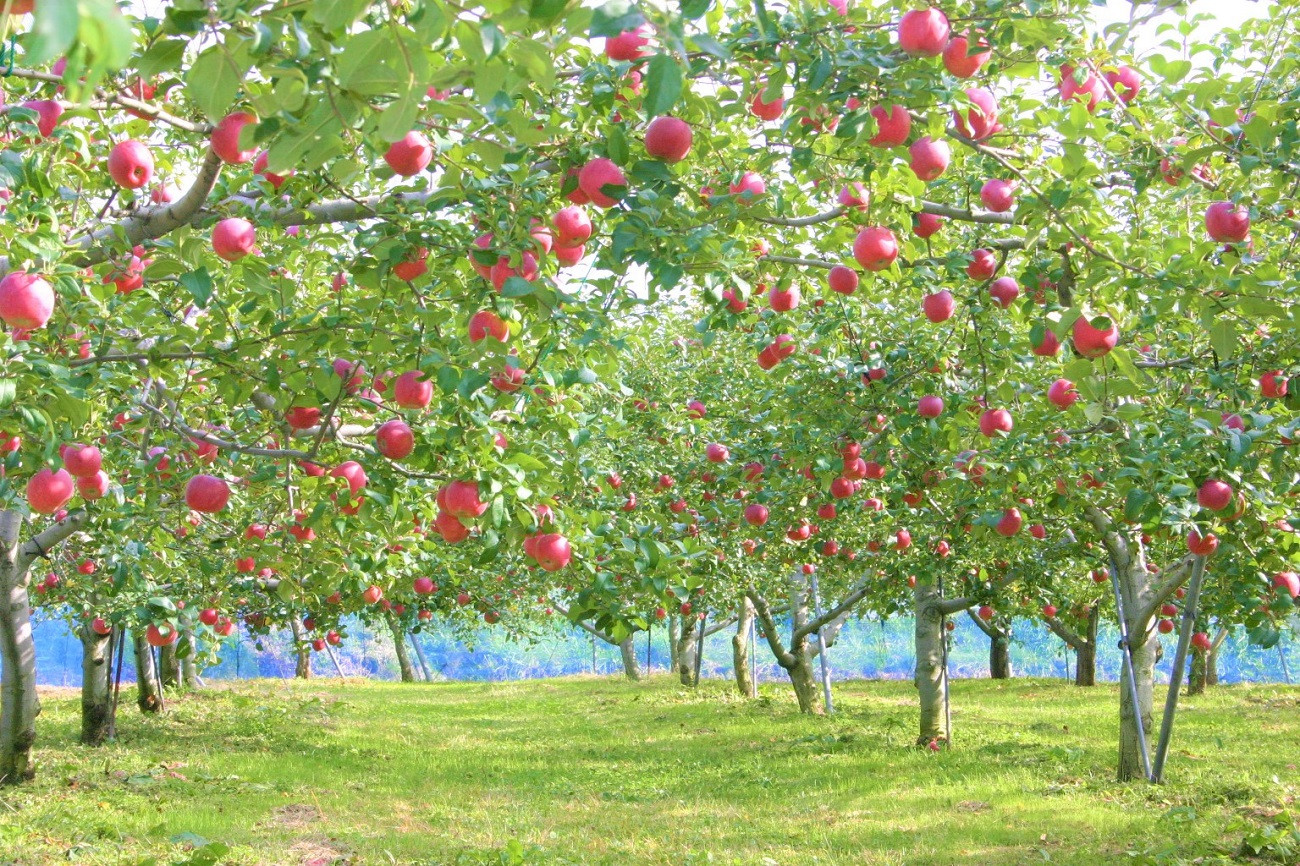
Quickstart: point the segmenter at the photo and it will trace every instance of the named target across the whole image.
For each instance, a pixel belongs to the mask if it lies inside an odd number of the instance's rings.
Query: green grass
[[[741,701],[721,682],[705,683],[696,694],[659,676],[641,685],[594,677],[520,682],[410,685],[356,681],[250,681],[217,687],[174,701],[162,718],[141,718],[123,694],[119,743],[93,750],[76,745],[79,702],[71,690],[46,695],[40,729],[41,777],[32,785],[0,792],[0,863],[181,863],[296,864],[360,863],[497,864],[1072,864],[1214,862],[1282,822],[1300,790],[1300,687],[1223,687],[1182,703],[1165,786],[1112,782],[1117,698],[1113,685],[1081,690],[1056,680],[954,682],[954,749],[938,754],[912,748],[915,694],[907,682],[851,682],[837,687],[837,716],[826,720],[799,716],[785,687],[765,686],[760,700]],[[202,839],[222,843],[203,852],[185,853]]]

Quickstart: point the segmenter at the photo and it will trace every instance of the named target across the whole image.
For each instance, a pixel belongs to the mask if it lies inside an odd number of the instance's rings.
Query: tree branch
[[[1176,565],[1166,569],[1161,576],[1160,581],[1153,587],[1151,600],[1141,610],[1140,622],[1145,622],[1154,617],[1161,605],[1167,601],[1191,576],[1193,564],[1197,558],[1194,554],[1189,554]]]
[[[1088,642],[1058,618],[1054,616],[1044,619],[1048,628],[1068,645],[1077,650],[1081,645],[1085,645]]]
[[[767,600],[751,587],[744,592],[754,605],[755,611],[763,625],[763,631],[770,648],[779,664],[784,668],[792,667],[796,661],[795,657],[781,643],[777,625]]]
[[[37,558],[47,557],[50,551],[87,524],[89,520],[89,514],[83,510],[79,510],[43,530],[24,544],[19,551],[17,559],[17,574],[24,574]]]

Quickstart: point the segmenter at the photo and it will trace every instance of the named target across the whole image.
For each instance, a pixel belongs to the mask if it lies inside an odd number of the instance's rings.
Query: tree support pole
[[[331,645],[327,643],[326,646],[326,650],[340,679],[344,679],[345,677],[337,658]]]
[[[1279,640],[1277,647],[1280,662],[1284,680],[1287,685],[1292,685],[1292,680],[1288,668],[1286,656],[1282,642]]]
[[[831,677],[828,658],[828,649],[825,640],[823,631],[824,627],[817,630],[819,645],[819,660],[826,712],[828,715],[834,713],[831,689]],[[813,596],[814,612],[815,617],[820,620],[823,614],[820,600],[818,579],[815,570],[810,576],[810,588]]]
[[[750,623],[749,639],[750,643],[750,651],[751,683],[753,684],[754,696],[757,697],[756,659],[757,654],[756,649],[757,645],[756,640],[756,617]]]
[[[414,632],[409,633],[410,641],[415,651],[416,656],[426,682],[432,682],[432,677],[424,653]]]
[[[652,635],[652,623],[648,622],[646,630],[647,635],[646,658],[645,666],[648,675],[652,672],[651,661]]]
[[[1135,721],[1135,725],[1145,778],[1152,781],[1151,761],[1147,746],[1145,730],[1140,713],[1140,704],[1129,638],[1127,618],[1116,564],[1112,555],[1110,562],[1110,574],[1117,607],[1117,616],[1120,635],[1119,647],[1122,651],[1122,660],[1127,678]]]
[[[698,687],[700,681],[704,648],[704,643],[706,635],[707,611],[704,611],[699,622],[699,634],[697,640],[694,676],[694,686]]]
[[[1179,638],[1172,667],[1163,718],[1152,771],[1152,782],[1160,784],[1171,739],[1174,719],[1196,617],[1205,566],[1205,556],[1197,556],[1193,563],[1192,573],[1186,595]]]

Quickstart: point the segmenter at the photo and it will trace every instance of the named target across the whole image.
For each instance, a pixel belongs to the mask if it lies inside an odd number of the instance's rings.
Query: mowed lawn
[[[725,682],[708,682],[693,692],[660,675],[638,685],[617,679],[579,678],[503,683],[402,684],[330,680],[223,683],[172,702],[162,717],[142,719],[124,691],[118,743],[97,750],[77,746],[79,698],[70,689],[47,692],[40,727],[41,777],[31,786],[0,791],[0,863],[477,864],[1069,864],[1227,862],[1248,835],[1257,840],[1300,810],[1300,687],[1219,687],[1181,705],[1165,786],[1112,782],[1117,720],[1115,685],[1081,690],[1059,680],[959,681],[953,684],[955,747],[939,754],[913,748],[914,691],[908,682],[852,682],[836,686],[837,715],[827,719],[800,717],[786,687],[766,684],[759,700],[737,699]]]

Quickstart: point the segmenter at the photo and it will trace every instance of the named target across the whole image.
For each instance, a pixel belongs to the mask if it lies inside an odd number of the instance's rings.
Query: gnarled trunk
[[[1100,604],[1092,604],[1089,609],[1086,640],[1076,646],[1076,663],[1075,686],[1095,686],[1097,638],[1100,616]]]
[[[1205,682],[1206,686],[1217,686],[1219,682],[1217,667],[1217,659],[1218,653],[1229,633],[1226,628],[1220,628],[1212,641],[1210,649],[1206,653],[1205,665],[1206,669]]]
[[[191,626],[184,626],[182,630],[181,644],[188,649],[181,658],[181,675],[182,685],[187,689],[199,689],[202,685],[195,660],[198,650],[195,633]]]
[[[32,752],[35,736],[35,719],[41,710],[35,688],[35,649],[32,636],[31,613],[26,586],[26,571],[17,564],[17,545],[22,519],[18,511],[0,511],[0,544],[4,547],[0,560],[0,661],[4,669],[0,683],[0,784],[16,784],[34,777],[35,767]]]
[[[1207,675],[1206,659],[1207,651],[1196,647],[1191,647],[1191,662],[1187,688],[1188,695],[1198,695],[1203,693],[1206,687]]]
[[[782,665],[789,675],[801,713],[818,714],[824,713],[819,685],[813,669],[812,655],[807,638],[799,642],[792,655],[793,659],[792,663]]]
[[[1009,654],[1009,638],[1004,634],[1000,634],[990,639],[990,678],[995,679],[1008,679],[1012,677],[1012,669]]]
[[[180,664],[178,656],[178,642],[159,648],[158,658],[159,674],[163,687],[173,689],[178,688],[180,684]]]
[[[290,622],[294,643],[296,661],[295,666],[295,678],[304,679],[311,679],[311,652],[307,643],[303,625],[296,616],[290,618]],[[395,642],[401,643],[401,637],[394,631]]]
[[[629,634],[619,645],[625,677],[632,681],[638,681],[642,678],[636,654],[633,636]]]
[[[680,682],[684,685],[694,685],[695,658],[698,647],[699,620],[694,616],[682,616],[681,630],[676,642],[676,668],[678,672]]]
[[[134,635],[134,652],[137,688],[137,704],[142,713],[157,713],[163,708],[162,699],[158,688],[157,675],[150,645],[142,633]]]
[[[416,678],[407,648],[404,632],[400,622],[394,614],[389,613],[387,619],[393,639],[397,659],[402,682],[415,682]]]
[[[112,662],[113,634],[101,635],[96,633],[87,622],[78,629],[83,649],[83,681],[81,689],[81,710],[82,720],[80,741],[84,744],[93,746],[102,744],[110,736],[112,717]]]
[[[756,683],[751,675],[750,662],[749,637],[755,614],[752,603],[747,597],[742,597],[739,604],[736,634],[732,636],[733,656],[733,671],[739,693],[746,697],[757,697]]]
[[[932,742],[946,743],[950,736],[944,699],[947,683],[947,672],[945,663],[943,614],[938,604],[940,597],[936,585],[917,583],[914,591],[914,636],[916,660],[915,664],[914,683],[919,695],[920,715],[917,743],[924,746]]]

